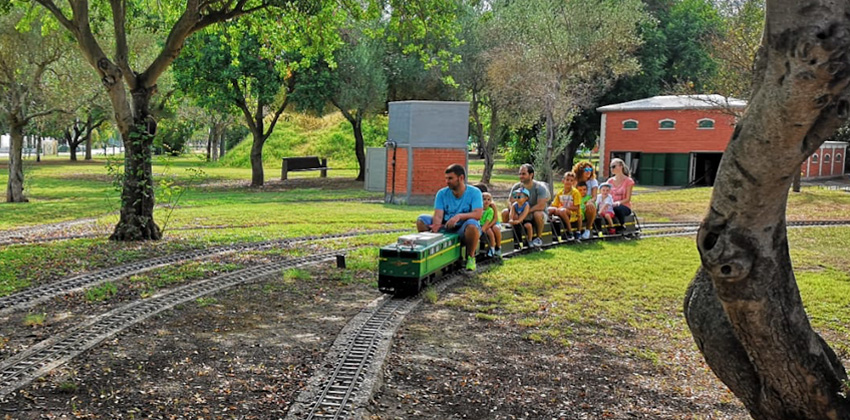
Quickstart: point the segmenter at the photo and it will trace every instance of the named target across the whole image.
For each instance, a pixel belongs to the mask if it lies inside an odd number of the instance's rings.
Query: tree
[[[234,107],[241,112],[253,138],[250,157],[252,172],[252,188],[264,185],[264,174],[262,152],[265,142],[274,130],[275,125],[288,104],[295,80],[293,76],[281,72],[289,67],[258,55],[261,45],[258,38],[250,34],[229,40],[228,30],[217,33],[211,32],[190,42],[188,52],[175,63],[175,77],[180,88],[194,96],[201,106],[210,109],[223,110]],[[217,144],[220,128],[214,124],[208,147],[210,154]],[[291,64],[295,62],[294,55],[279,50],[280,60]],[[231,47],[232,40],[236,47]]]
[[[116,126],[123,140],[126,153],[123,178],[122,201],[119,222],[110,238],[114,240],[140,240],[161,238],[161,230],[153,220],[154,195],[151,165],[151,146],[156,130],[156,121],[151,112],[151,100],[157,89],[157,81],[179,54],[186,39],[193,33],[215,23],[236,18],[240,16],[270,6],[263,0],[239,0],[232,2],[204,2],[193,0],[184,3],[162,2],[157,4],[162,8],[152,12],[148,9],[149,3],[128,1],[110,0],[106,9],[102,3],[90,4],[88,0],[70,1],[70,8],[64,8],[52,0],[35,0],[38,4],[51,13],[62,27],[66,29],[77,43],[80,51],[90,65],[95,69],[107,92],[114,112]],[[141,71],[133,70],[128,45],[128,28],[134,23],[140,23],[161,29],[168,34],[155,58]],[[106,39],[114,41],[114,56],[110,58],[102,46]],[[112,21],[111,34],[105,35],[95,32],[106,21]]]
[[[638,64],[632,54],[641,43],[636,29],[648,18],[639,0],[578,0],[566,2],[558,0],[520,0],[494,8],[494,15],[488,35],[497,41],[498,46],[491,50],[488,76],[499,106],[514,108],[517,113],[544,117],[546,137],[537,170],[547,182],[552,182],[552,164],[557,144],[556,135],[563,124],[568,123],[578,110],[590,103],[600,93],[599,87],[638,70]]]
[[[792,0],[767,0],[765,32],[754,66],[753,87],[747,111],[738,124],[720,164],[708,212],[700,227],[697,242],[702,264],[687,291],[683,311],[696,343],[712,370],[745,405],[753,419],[787,420],[850,419],[847,374],[837,355],[810,325],[798,289],[789,254],[785,213],[790,183],[802,162],[850,117],[850,19],[850,3],[819,0],[802,3]]]
[[[491,15],[475,5],[468,5],[461,10],[463,29],[459,37],[465,42],[458,48],[459,55],[464,58],[461,62],[452,66],[452,74],[460,87],[465,93],[470,104],[472,135],[477,139],[479,147],[479,153],[484,160],[484,167],[480,183],[489,184],[492,174],[496,149],[504,132],[499,120],[498,105],[490,100],[490,88],[487,77],[487,64],[486,55],[488,50],[491,46],[485,32],[486,26],[484,22]],[[489,129],[485,136],[485,125],[489,125]],[[484,113],[489,110],[489,118]]]
[[[0,16],[0,80],[0,115],[9,129],[11,141],[9,157],[9,174],[6,192],[6,202],[28,202],[23,192],[23,173],[22,154],[25,128],[32,120],[59,111],[46,108],[43,89],[50,74],[49,70],[61,60],[67,47],[58,36],[41,36],[41,23],[37,21],[28,27],[24,23],[19,31],[17,26],[21,23],[22,13],[12,13],[5,16]]]
[[[87,148],[86,154],[89,160],[91,159],[90,152],[92,133],[107,121],[107,114],[103,108],[93,107],[88,109],[82,119],[75,116],[70,124],[63,130],[63,136],[69,147],[71,161],[77,161],[77,149],[79,145],[85,143]]]
[[[752,81],[752,65],[761,40],[764,24],[764,0],[726,0],[720,3],[720,15],[722,19],[722,26],[711,42],[711,54],[717,64],[717,69],[710,82],[716,92],[728,97],[745,98],[750,97]]]
[[[300,73],[299,82],[294,88],[294,94],[299,109],[323,113],[328,102],[341,112],[352,127],[355,140],[355,155],[358,162],[359,170],[356,181],[365,181],[365,143],[362,128],[363,118],[376,113],[385,108],[387,93],[387,74],[384,64],[386,49],[382,40],[372,38],[364,34],[360,28],[352,27],[344,31],[343,36],[345,43],[335,54],[333,66],[326,62],[320,62]]]

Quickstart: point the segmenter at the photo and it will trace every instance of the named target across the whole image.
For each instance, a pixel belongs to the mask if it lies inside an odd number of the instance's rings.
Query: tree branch
[[[124,79],[133,90],[136,87],[137,81],[136,77],[129,64],[129,56],[126,32],[126,0],[110,0],[110,5],[112,9],[113,19],[113,27],[115,39],[115,49],[116,53],[115,60],[115,64],[121,69]]]
[[[33,119],[36,118],[47,115],[57,113],[61,113],[68,114],[70,113],[65,110],[57,108],[52,109],[43,111],[32,114],[24,117],[23,122],[27,123]]]
[[[52,14],[53,14],[60,24],[72,33],[76,37],[78,37],[78,32],[76,27],[72,21],[63,14],[63,13],[56,5],[52,0],[34,0],[40,4]]]

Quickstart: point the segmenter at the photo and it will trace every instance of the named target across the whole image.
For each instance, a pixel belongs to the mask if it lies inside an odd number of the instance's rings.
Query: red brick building
[[[802,177],[805,179],[828,178],[840,176],[844,174],[847,146],[847,142],[827,141],[805,161],[801,167]]]
[[[720,159],[733,132],[737,117],[746,107],[746,101],[715,95],[692,95],[688,96],[659,96],[601,107],[597,109],[602,115],[599,145],[601,172],[610,176],[609,164],[612,158],[621,158],[631,167],[634,178],[643,185],[712,185]]]
[[[685,96],[659,96],[597,108],[602,114],[599,148],[601,174],[610,175],[608,167],[612,158],[622,158],[632,169],[634,179],[644,185],[712,185],[721,157],[732,135],[738,114],[742,113],[746,106],[746,101],[715,95],[689,95]],[[835,177],[843,175],[847,144],[843,142],[827,142],[801,166],[804,179]]]
[[[450,164],[461,164],[468,170],[468,151],[467,146],[469,110],[469,102],[429,101],[401,101],[389,103],[388,139],[386,152],[385,201],[398,204],[432,205],[437,191],[446,186],[445,171]]]

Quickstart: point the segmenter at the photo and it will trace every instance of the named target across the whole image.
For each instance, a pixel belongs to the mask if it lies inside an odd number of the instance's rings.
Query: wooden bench
[[[288,180],[287,173],[289,172],[308,171],[321,170],[321,178],[326,178],[328,169],[327,164],[327,159],[314,156],[310,156],[306,157],[293,157],[283,158],[281,177],[282,180]]]

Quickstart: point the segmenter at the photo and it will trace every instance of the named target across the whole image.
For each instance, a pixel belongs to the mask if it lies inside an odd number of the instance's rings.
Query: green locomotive
[[[396,243],[381,248],[379,254],[379,290],[386,293],[403,294],[414,294],[433,281],[440,275],[455,269],[454,265],[458,264],[462,259],[463,246],[459,239],[457,234],[448,234],[423,232],[419,233],[401,236]]]

